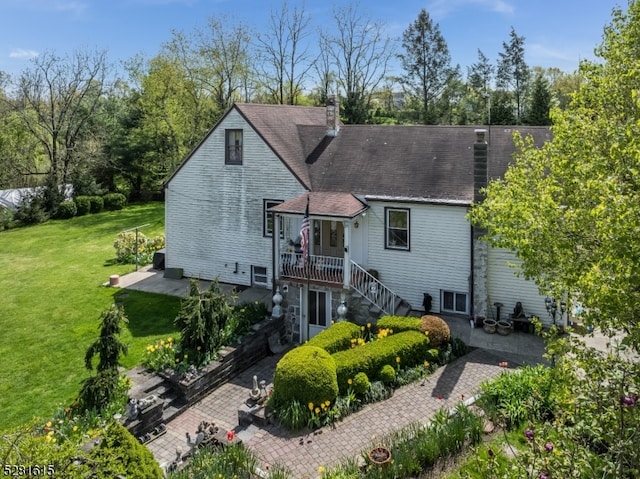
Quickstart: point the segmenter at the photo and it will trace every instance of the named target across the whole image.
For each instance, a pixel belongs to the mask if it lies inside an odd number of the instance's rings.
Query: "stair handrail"
[[[352,269],[351,274],[352,280],[351,285],[358,293],[385,313],[391,315],[395,314],[396,300],[401,297],[393,291],[357,263],[351,260]]]

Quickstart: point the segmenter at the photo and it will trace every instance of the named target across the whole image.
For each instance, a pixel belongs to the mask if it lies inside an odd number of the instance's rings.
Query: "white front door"
[[[308,326],[309,330],[308,338],[311,338],[328,327],[331,321],[331,293],[325,291],[309,290],[308,297],[308,314],[309,322]]]

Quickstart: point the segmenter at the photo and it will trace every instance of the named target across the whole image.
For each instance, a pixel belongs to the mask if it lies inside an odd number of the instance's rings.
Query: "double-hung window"
[[[243,161],[242,149],[243,143],[243,131],[240,129],[227,129],[225,132],[225,164],[230,165],[242,165]]]
[[[263,200],[263,235],[266,237],[272,237],[273,233],[274,221],[274,213],[267,210],[283,202],[280,200]],[[281,218],[280,225],[280,237],[283,238],[284,236],[284,223]]]
[[[387,249],[410,250],[410,210],[403,208],[395,208],[389,207],[385,209],[385,246]]]

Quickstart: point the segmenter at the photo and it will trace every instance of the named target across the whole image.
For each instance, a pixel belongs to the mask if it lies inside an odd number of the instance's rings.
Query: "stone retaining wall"
[[[178,375],[162,374],[171,385],[190,405],[198,401],[208,393],[226,382],[233,377],[273,352],[269,350],[269,337],[275,334],[283,338],[285,330],[284,318],[274,320],[266,319],[254,325],[250,333],[242,337],[239,343],[223,348],[220,352],[220,358],[201,369],[196,377],[186,380],[180,380]]]

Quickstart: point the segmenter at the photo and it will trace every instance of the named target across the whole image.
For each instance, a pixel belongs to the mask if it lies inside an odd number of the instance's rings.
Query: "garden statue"
[[[128,401],[126,409],[126,417],[127,421],[133,421],[138,418],[139,413],[138,400],[134,398],[132,398]]]
[[[251,391],[250,392],[250,397],[251,399],[256,401],[260,399],[261,393],[260,388],[259,390],[257,377],[255,374],[253,377],[253,387]]]

